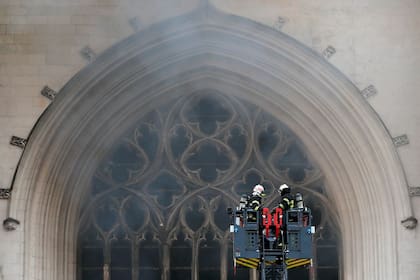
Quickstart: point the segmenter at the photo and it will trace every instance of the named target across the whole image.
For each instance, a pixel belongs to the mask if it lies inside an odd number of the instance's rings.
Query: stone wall
[[[407,187],[420,186],[420,134],[420,98],[417,93],[420,83],[418,72],[420,68],[420,2],[415,0],[393,1],[389,0],[323,1],[287,1],[215,0],[212,4],[222,11],[246,17],[281,30],[317,52],[329,56],[329,61],[354,83],[361,90],[373,85],[366,94],[372,94],[367,100],[388,129],[391,138],[403,135],[408,136],[409,144],[397,148],[407,179]],[[57,91],[76,73],[90,62],[81,54],[81,50],[87,46],[97,54],[130,35],[137,30],[164,19],[185,13],[195,8],[197,1],[191,0],[164,1],[96,0],[1,0],[0,5],[0,156],[0,188],[11,188],[14,171],[23,150],[8,143],[13,135],[26,138],[38,118],[50,102],[40,91],[47,85]],[[23,227],[13,232],[0,231],[0,280],[23,279]],[[417,230],[403,232],[408,241],[404,246],[405,250],[398,253],[404,257],[400,265],[400,279],[417,279],[415,274],[420,275],[418,253],[420,242]],[[0,216],[2,220],[8,216],[8,200],[0,200]],[[420,218],[420,197],[412,197],[414,215]]]

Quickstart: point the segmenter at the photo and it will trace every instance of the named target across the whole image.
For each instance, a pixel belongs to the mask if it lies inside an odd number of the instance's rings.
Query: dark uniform
[[[261,207],[262,201],[262,196],[260,194],[256,194],[254,193],[250,195],[248,201],[248,207],[256,211]]]
[[[292,208],[295,208],[295,196],[291,194],[291,189],[287,186],[286,188],[282,189],[280,194],[281,198],[280,202],[279,203],[279,208],[283,209],[283,211],[286,211]],[[284,212],[283,217],[283,229],[282,229],[286,234],[282,235],[284,236],[284,240],[279,239],[279,246],[283,246],[283,241],[285,245],[286,243],[287,245],[287,230],[285,220],[287,216]]]
[[[264,195],[264,188],[262,185],[258,184],[256,185],[255,185],[251,194],[249,195],[247,200],[246,207],[251,209],[255,211],[259,210],[262,204],[262,199]],[[256,213],[249,213],[250,216],[248,217],[251,221],[255,221],[257,220]]]
[[[295,196],[290,193],[290,189],[286,189],[289,191],[281,195],[281,200],[279,204],[279,207],[285,211],[295,207]]]

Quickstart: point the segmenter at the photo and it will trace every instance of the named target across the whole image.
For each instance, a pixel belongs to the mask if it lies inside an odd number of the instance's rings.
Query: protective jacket
[[[290,190],[286,190],[285,192],[281,194],[281,200],[279,203],[279,207],[286,211],[287,210],[288,210],[295,207],[295,197],[290,192]]]
[[[251,194],[249,197],[248,203],[248,207],[256,211],[257,210],[261,207],[262,201],[262,196],[259,194]]]

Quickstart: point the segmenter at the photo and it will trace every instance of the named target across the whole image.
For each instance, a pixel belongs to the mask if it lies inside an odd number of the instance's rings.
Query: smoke
[[[46,32],[50,32],[60,40],[63,39],[60,45],[49,47],[54,50],[47,54],[47,64],[57,64],[74,63],[71,56],[67,56],[69,47],[73,55],[78,55],[82,45],[89,45],[96,53],[100,53],[111,45],[131,35],[137,30],[141,30],[152,24],[183,14],[195,9],[202,2],[197,0],[157,1],[132,1],[106,0],[84,1],[78,2],[69,1],[56,6],[54,11],[66,12],[66,8],[71,8],[67,13],[71,15],[67,18],[49,18],[53,22],[68,19],[68,23],[46,28]],[[230,167],[230,163],[223,154],[225,150],[219,149],[216,143],[220,143],[222,139],[213,139],[214,141],[190,151],[202,157],[197,157],[188,163],[199,167],[193,170],[198,176],[194,177],[194,172],[185,175],[185,168],[177,171],[198,185],[197,181],[204,178],[200,170],[211,169],[212,173],[205,181],[211,183],[219,178],[227,168],[220,168],[221,163]],[[192,111],[197,115],[192,117],[193,121],[199,123],[199,130],[205,134],[210,135],[225,123],[228,123],[230,115],[225,109],[210,100],[201,108],[197,105],[198,111]],[[113,201],[106,206],[117,205],[104,215],[99,216],[104,219],[97,223],[99,227],[103,225],[103,231],[111,231],[113,226],[118,224],[116,212],[120,211],[118,203]],[[189,224],[203,225],[205,220],[200,207],[195,207],[192,212],[197,215],[190,214]],[[166,208],[171,205],[173,198],[178,195],[178,191],[168,189],[162,196]],[[121,159],[120,166],[126,167],[131,164],[130,160],[134,155],[141,154],[142,150],[138,149]],[[236,130],[237,139],[236,144],[243,140],[242,135],[248,136],[246,126],[237,125]],[[145,191],[142,187],[148,184],[147,178],[142,178],[142,182],[135,186],[129,191],[141,193]],[[218,260],[220,255],[218,249],[204,249],[212,259]],[[127,175],[121,176],[124,180],[132,175],[137,176],[136,171],[142,169],[133,164]],[[144,264],[157,267],[156,262],[150,257],[155,250],[151,248],[149,258],[144,258]],[[105,191],[122,183],[114,178],[110,179],[112,187],[105,186]],[[236,145],[236,154],[245,153],[245,145]],[[111,198],[120,202],[126,200],[125,193],[120,196]],[[123,240],[128,239],[124,234],[115,238]],[[200,154],[200,148],[207,149],[207,153]],[[213,158],[212,166],[208,164],[207,158]],[[157,207],[149,210],[158,212],[162,210]],[[121,250],[121,254],[128,258],[126,251]],[[154,198],[152,194],[147,202],[151,203]],[[213,119],[208,119],[209,115],[218,116]],[[176,162],[181,166],[183,158]],[[163,29],[162,37],[168,36]],[[164,80],[159,77],[153,77],[158,81]],[[120,218],[121,221],[125,219],[127,224],[127,216]],[[118,140],[118,135],[113,135],[114,139]],[[38,30],[44,32],[40,27],[36,26]],[[80,60],[75,63],[87,63]],[[166,185],[162,187],[172,187],[172,185]],[[200,226],[192,226],[193,230]],[[157,174],[149,173],[150,177]],[[180,192],[184,186],[179,186]],[[0,279],[3,278],[0,269]],[[75,38],[74,42],[68,39]],[[102,259],[102,254],[97,257]],[[140,215],[135,216],[138,220]],[[192,42],[184,42],[188,44]],[[219,224],[223,224],[222,220]]]

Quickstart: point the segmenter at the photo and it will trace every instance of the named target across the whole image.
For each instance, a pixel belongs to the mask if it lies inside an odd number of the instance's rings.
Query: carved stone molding
[[[86,46],[80,50],[80,53],[83,58],[89,62],[92,62],[96,57],[96,53],[88,46]]]
[[[362,96],[367,99],[368,98],[372,96],[377,94],[377,90],[376,89],[373,85],[369,85],[369,86],[362,90],[361,93]]]
[[[416,228],[418,224],[418,220],[413,216],[411,216],[401,221],[401,224],[406,228],[410,230],[412,230]]]
[[[0,189],[0,199],[9,199],[11,196],[11,190],[9,189]]]
[[[405,134],[392,138],[392,142],[393,141],[395,147],[399,147],[402,146],[407,145],[409,144],[409,140],[407,135]]]
[[[12,136],[10,142],[11,145],[24,149],[27,143],[27,139],[16,136]]]
[[[410,196],[420,196],[420,187],[409,187],[409,192]]]
[[[3,228],[7,231],[12,231],[16,230],[20,223],[19,221],[13,218],[9,217],[3,221]]]
[[[336,52],[336,49],[334,47],[330,46],[328,46],[322,53],[323,56],[327,59],[331,58]]]
[[[47,98],[51,100],[54,100],[55,96],[56,98],[57,92],[50,88],[51,87],[46,86],[42,89],[41,94],[42,95]]]
[[[281,31],[284,26],[288,21],[288,19],[287,18],[281,17],[279,16],[273,25],[273,28],[279,31]]]

